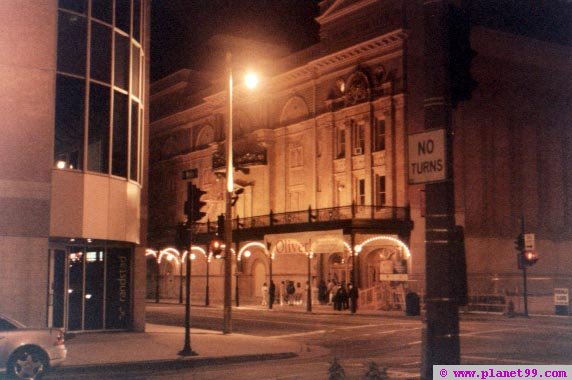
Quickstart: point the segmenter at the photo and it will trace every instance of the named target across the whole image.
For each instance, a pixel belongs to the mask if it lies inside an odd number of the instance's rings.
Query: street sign
[[[569,289],[567,288],[554,288],[554,305],[557,306],[569,306]]]
[[[533,233],[527,233],[525,234],[524,235],[524,250],[527,251],[535,251],[535,234]]]
[[[194,179],[198,177],[198,172],[197,168],[193,168],[193,169],[184,170],[182,173],[182,179],[185,180],[189,180]]]
[[[447,179],[448,174],[446,168],[446,150],[445,129],[438,129],[409,135],[408,143],[409,161],[408,169],[409,175],[409,184],[415,184],[440,181]]]

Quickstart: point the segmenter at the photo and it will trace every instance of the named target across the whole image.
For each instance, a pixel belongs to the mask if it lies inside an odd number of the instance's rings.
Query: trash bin
[[[554,288],[554,297],[555,315],[569,315],[570,310],[569,309],[570,304],[569,297],[569,288]]]
[[[413,292],[409,292],[406,296],[405,303],[406,309],[405,311],[407,316],[415,316],[420,315],[420,300],[418,294],[417,294]]]

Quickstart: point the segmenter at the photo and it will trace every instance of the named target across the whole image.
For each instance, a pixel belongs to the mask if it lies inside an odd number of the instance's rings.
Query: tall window
[[[361,155],[364,153],[365,143],[365,127],[363,123],[356,123],[353,121],[351,122],[352,136],[352,150],[353,148],[352,155]]]
[[[378,206],[382,206],[386,204],[386,177],[384,176],[376,175],[376,205]]]
[[[303,165],[303,153],[301,145],[296,147],[292,147],[290,148],[289,161],[289,166],[292,168],[302,167]]]
[[[385,150],[385,120],[381,119],[383,120],[376,119],[374,123],[373,136],[373,151],[378,151]]]
[[[366,199],[365,190],[365,179],[363,178],[357,178],[355,184],[356,182],[356,204],[359,205],[365,205],[365,197]]]
[[[56,101],[54,166],[61,169],[83,170],[119,176],[139,181],[141,177],[141,141],[144,104],[141,99],[145,57],[145,52],[139,41],[142,37],[144,0],[58,0],[58,16]]]
[[[346,138],[345,129],[343,128],[338,128],[336,131],[336,159],[343,158],[345,157],[345,152]]]

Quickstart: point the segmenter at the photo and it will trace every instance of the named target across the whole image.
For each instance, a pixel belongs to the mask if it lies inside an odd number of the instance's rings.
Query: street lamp
[[[312,312],[312,294],[311,273],[311,260],[313,256],[313,252],[310,251],[306,253],[307,257],[307,301],[306,305],[307,305],[306,311],[308,312]]]
[[[232,260],[231,248],[232,240],[232,202],[234,186],[233,173],[234,168],[233,161],[233,85],[232,62],[232,55],[229,51],[226,55],[227,83],[227,108],[228,116],[226,132],[226,186],[224,235],[225,247],[224,278],[224,283],[223,287],[224,295],[223,318],[223,334],[227,334],[232,333],[231,318],[232,303],[231,300],[231,282]],[[259,81],[253,73],[247,75],[246,84],[248,88],[254,88]]]

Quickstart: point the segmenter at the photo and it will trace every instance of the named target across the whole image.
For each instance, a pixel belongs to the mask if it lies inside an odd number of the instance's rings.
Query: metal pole
[[[448,37],[448,11],[451,0],[423,0],[424,20],[424,54],[425,76],[432,79],[426,82],[424,103],[425,129],[445,129],[446,165],[447,177],[444,181],[426,184],[425,250],[426,311],[422,335],[422,355],[421,380],[433,379],[433,364],[450,365],[460,364],[459,315],[449,280],[451,273],[450,263],[453,245],[450,236],[455,227],[454,206],[454,194],[450,92],[449,85],[447,45]]]
[[[179,304],[182,304],[183,302],[183,271],[182,264],[183,266],[183,262],[181,259],[180,263],[179,280],[180,278],[179,285]]]
[[[186,261],[186,265],[185,296],[185,323],[184,325],[185,329],[184,348],[177,354],[183,356],[195,356],[198,354],[191,349],[190,326],[190,310],[191,306],[190,295],[190,287],[191,265],[191,256],[190,247],[187,253]]]
[[[306,311],[308,312],[312,312],[312,303],[311,292],[312,294],[311,285],[311,256],[310,252],[307,252],[307,306]]]
[[[232,206],[231,202],[234,183],[233,182],[233,144],[232,140],[233,126],[233,81],[231,65],[231,53],[227,53],[226,58],[226,62],[228,77],[228,90],[227,103],[228,111],[226,137],[226,174],[227,182],[226,197],[225,220],[225,246],[224,269],[224,282],[223,289],[224,295],[223,318],[223,334],[228,334],[232,333],[232,326],[231,315],[232,311],[231,296],[231,281],[232,259],[231,249],[232,239]]]
[[[155,302],[158,303],[160,302],[160,264],[158,260],[156,262],[156,297]]]
[[[240,303],[239,302],[239,289],[238,282],[239,278],[238,267],[235,273],[235,303],[236,307],[239,307]],[[238,266],[238,263],[237,264]]]
[[[527,286],[527,268],[522,256],[522,252],[520,252],[521,257],[518,259],[520,259],[522,263],[523,279],[523,288],[524,308],[524,316],[528,318],[528,307]],[[525,230],[525,225],[524,216],[522,216],[521,219],[521,232],[522,236],[524,236]]]
[[[273,278],[272,258],[272,257],[271,253],[269,256],[269,284],[272,284]],[[271,309],[273,308],[273,302],[268,302],[268,306],[270,310]]]
[[[210,259],[207,253],[206,260],[207,258],[206,269],[206,280],[205,299],[205,306],[209,306],[210,305],[209,294],[209,275]]]

